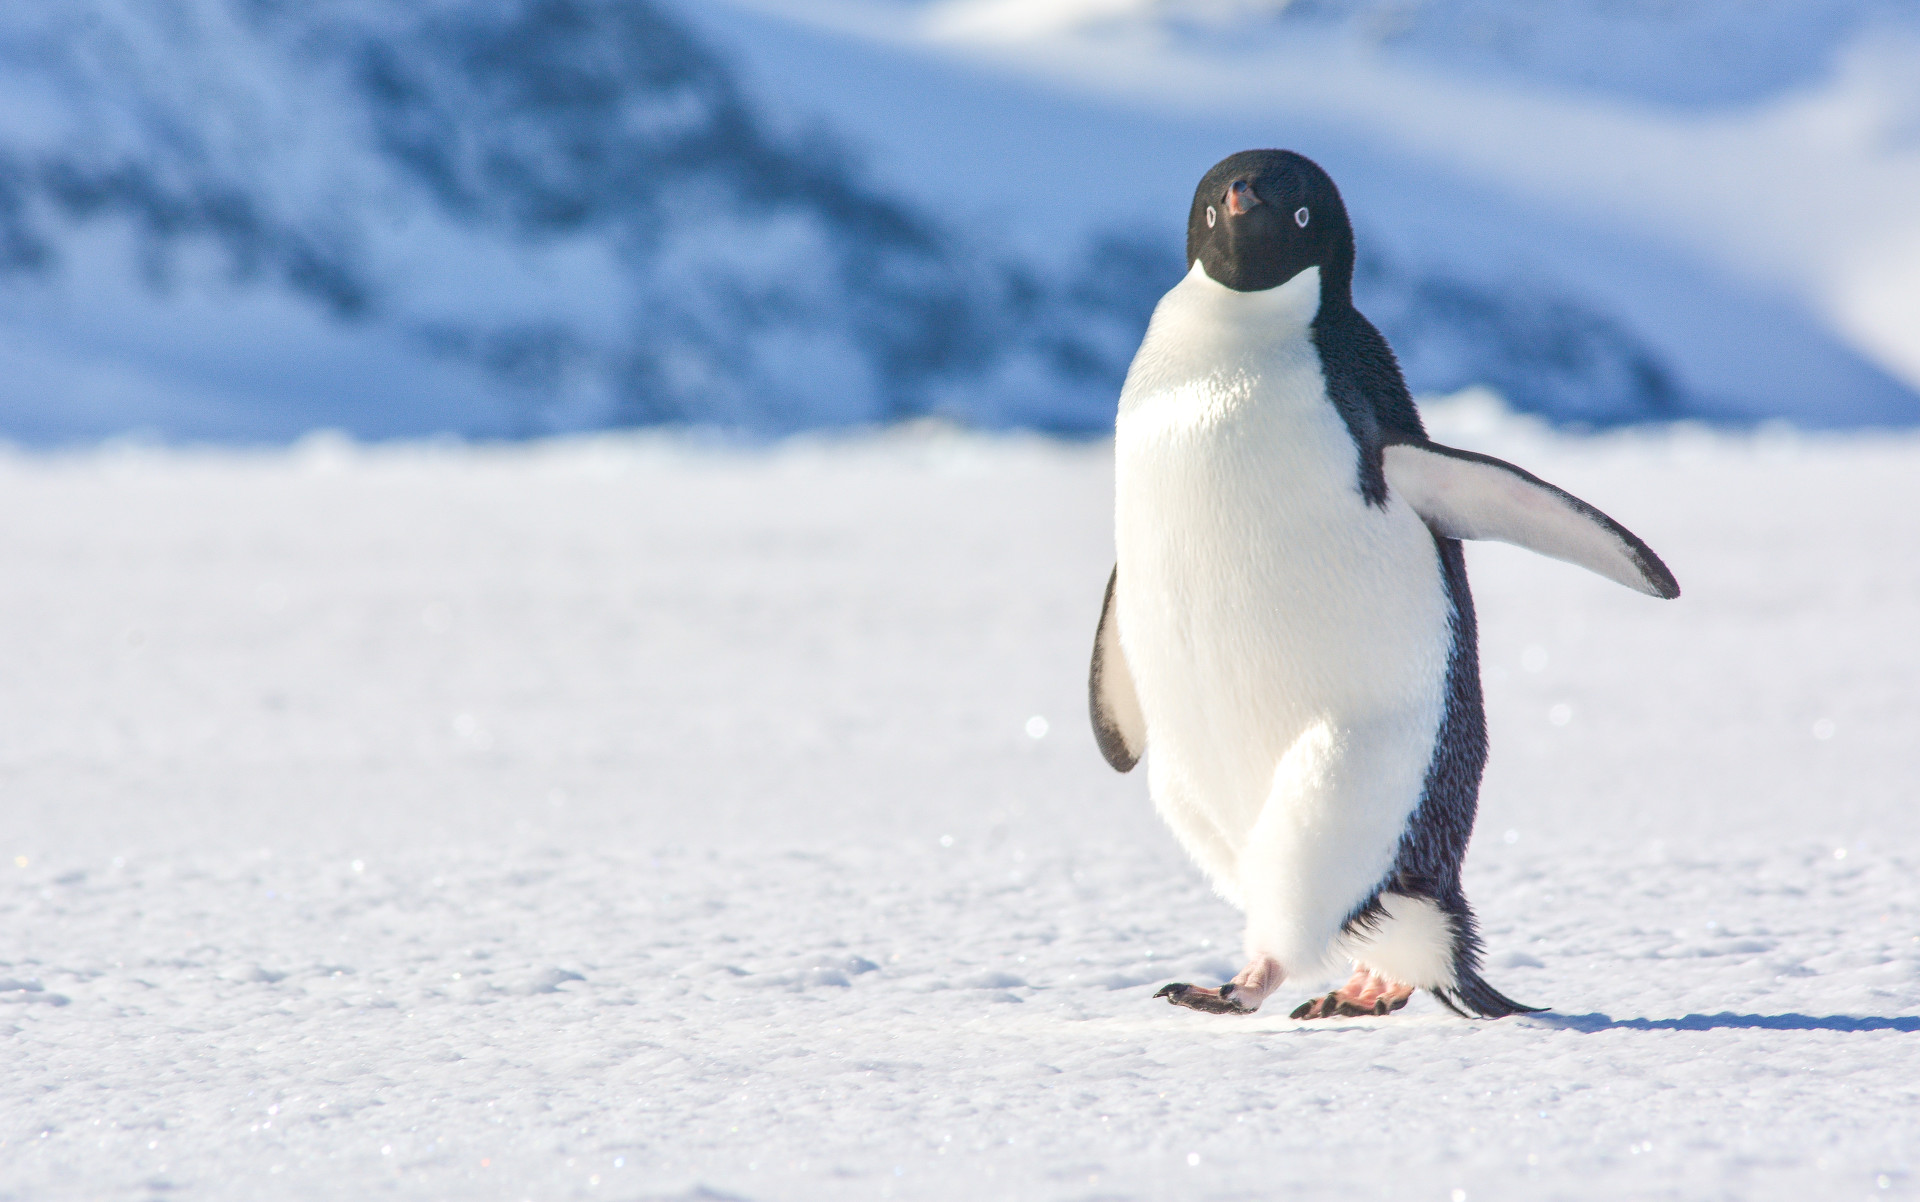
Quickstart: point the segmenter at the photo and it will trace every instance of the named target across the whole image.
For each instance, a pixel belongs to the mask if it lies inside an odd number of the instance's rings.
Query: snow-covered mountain
[[[959,68],[1062,110],[1052,119],[976,105],[1008,138],[1048,142],[1041,168],[1100,172],[1143,218],[1163,225],[1182,210],[1187,187],[1215,157],[1249,145],[1288,145],[1322,160],[1344,187],[1378,286],[1360,299],[1395,339],[1417,381],[1438,388],[1476,376],[1499,383],[1521,406],[1565,414],[1579,407],[1580,358],[1552,348],[1609,346],[1605,363],[1623,379],[1644,379],[1650,363],[1682,411],[1783,417],[1811,424],[1914,421],[1920,359],[1920,10],[1905,0],[1770,0],[1685,4],[1632,0],[1082,0],[734,0],[767,20]],[[913,155],[867,91],[808,88],[870,142]],[[738,39],[761,74],[792,85],[795,69],[761,49],[769,34],[746,22]],[[1617,418],[1643,411],[1604,385],[1605,411]],[[950,136],[965,119],[936,118]]]
[[[863,180],[830,139],[775,136],[723,61],[660,8],[626,0],[516,0],[422,4],[365,0],[102,0],[7,11],[0,19],[7,92],[0,134],[0,242],[7,372],[0,427],[19,438],[54,439],[134,427],[190,438],[279,437],[326,425],[374,436],[446,429],[481,435],[618,424],[706,422],[758,431],[881,421],[925,412],[1077,430],[1099,424],[1121,347],[1104,324],[1138,325],[1143,293],[1124,254],[1061,286],[1045,286]]]
[[[1685,415],[1845,424],[1920,420],[1919,377],[1832,316],[1852,304],[1868,328],[1905,304],[1901,271],[1860,268],[1882,285],[1823,297],[1775,260],[1739,261],[1769,230],[1735,211],[1713,244],[1714,190],[1654,188],[1645,203],[1664,225],[1623,221],[1570,144],[1522,144],[1594,119],[1630,174],[1646,131],[1764,105],[1829,77],[1840,50],[1899,22],[1899,11],[1829,5],[1802,19],[1692,20],[1574,0],[1548,11],[1495,3],[1154,4],[1112,0],[682,4],[597,0],[64,0],[0,11],[0,436],[49,443],[142,429],[171,439],[272,440],[327,426],[371,437],[450,431],[478,437],[673,421],[768,433],[940,414],[971,424],[1095,432],[1107,424],[1121,372],[1154,300],[1177,276],[1186,190],[1214,157],[1249,144],[1290,144],[1325,161],[1347,190],[1362,236],[1361,297],[1425,391],[1488,383],[1520,408],[1593,424]],[[1750,67],[1686,75],[1702,29],[1726,28],[1756,47]],[[1720,118],[1697,139],[1724,176],[1729,142],[1765,140],[1765,120]],[[1908,228],[1847,213],[1849,264]],[[1864,181],[1897,201],[1907,177]],[[1876,161],[1920,164],[1897,147]]]
[[[1791,89],[1819,85],[1833,66],[1833,56],[1866,34],[1911,27],[1915,14],[1909,0],[1538,0],[1532,4],[1503,0],[902,0],[902,6],[930,14],[935,28],[953,34],[1020,40],[1066,32],[1151,26],[1176,37],[1285,38],[1330,34],[1456,74],[1498,77],[1528,85],[1575,89],[1633,101],[1682,106],[1760,103]]]

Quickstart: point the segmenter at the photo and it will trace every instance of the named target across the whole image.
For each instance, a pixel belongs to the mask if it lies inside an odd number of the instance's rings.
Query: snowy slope
[[[319,0],[64,0],[0,11],[0,436],[44,444],[139,431],[174,440],[276,441],[329,425],[369,438],[440,432],[489,437],[639,424],[709,424],[763,435],[940,414],[977,426],[1099,432],[1150,304],[1178,273],[1180,220],[1192,180],[1219,155],[1252,144],[1291,143],[1325,161],[1346,188],[1362,234],[1361,296],[1425,391],[1490,384],[1522,408],[1576,423],[1783,417],[1805,425],[1907,424],[1919,417],[1920,158],[1913,152],[1915,23],[1901,6],[1670,10],[1571,2],[1547,10],[1495,3],[1226,5],[894,3]],[[1685,72],[1706,47],[1736,46],[1713,72]]]
[[[105,452],[0,458],[0,549],[13,582],[0,598],[0,766],[8,808],[0,896],[0,1196],[19,1198],[1159,1198],[1211,1195],[1465,1199],[1920,1197],[1920,927],[1914,751],[1920,447],[1913,439],[1671,432],[1559,437],[1468,399],[1434,419],[1448,441],[1509,457],[1608,508],[1665,555],[1687,592],[1668,605],[1508,547],[1473,547],[1494,753],[1467,886],[1485,915],[1495,982],[1552,1013],[1491,1024],[1456,1021],[1422,999],[1399,1017],[1319,1026],[1206,1018],[1150,999],[1162,981],[1231,971],[1239,927],[1153,818],[1140,781],[1106,769],[1085,727],[1083,672],[1110,551],[1110,450],[920,432],[743,454],[642,437],[481,450],[307,442],[287,453]]]
[[[1528,5],[1492,0],[900,0],[895,10],[932,12],[936,27],[949,33],[1000,38],[1030,38],[1068,31],[1150,25],[1176,36],[1207,35],[1244,42],[1249,36],[1330,34],[1387,51],[1403,62],[1419,62],[1454,72],[1673,107],[1719,107],[1755,103],[1823,82],[1836,55],[1863,37],[1912,28],[1912,7],[1898,0],[1698,0],[1682,5],[1653,0],[1556,0]]]
[[[0,356],[0,433],[47,442],[145,428],[173,438],[284,438],[330,424],[367,436],[444,431],[490,436],[615,425],[691,421],[766,433],[949,411],[999,425],[998,405],[1034,427],[1098,427],[1125,359],[1104,327],[1116,311],[1135,329],[1150,299],[1092,289],[1113,273],[1042,283],[864,183],[828,136],[778,137],[722,59],[654,5],[603,0],[400,3],[354,0],[288,5],[222,0],[79,0],[0,13]]]
[[[1361,308],[1377,314],[1421,390],[1492,382],[1529,409],[1597,420],[1656,416],[1663,410],[1784,415],[1803,422],[1909,422],[1920,408],[1920,153],[1912,136],[1920,110],[1920,26],[1909,6],[1765,5],[1242,4],[963,0],[940,4],[741,0],[731,13],[699,5],[789,101],[826,105],[885,160],[922,157],[953,137],[971,159],[982,141],[1003,144],[1005,167],[956,186],[988,190],[1009,219],[1056,227],[1062,216],[1037,200],[1062,177],[1100,181],[1102,219],[1117,200],[1148,228],[1177,227],[1193,180],[1220,155],[1253,144],[1291,145],[1325,162],[1347,193],[1362,239]],[[934,69],[937,103],[915,104],[911,73],[876,61],[901,55],[1019,90],[1020,115],[983,102],[960,108]]]

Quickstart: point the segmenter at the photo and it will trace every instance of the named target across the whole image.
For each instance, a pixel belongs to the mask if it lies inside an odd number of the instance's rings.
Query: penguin
[[[1431,441],[1387,341],[1352,304],[1355,239],[1335,182],[1309,158],[1284,150],[1252,150],[1226,157],[1199,181],[1188,219],[1186,276],[1159,301],[1122,387],[1115,429],[1115,566],[1105,589],[1088,682],[1093,729],[1105,759],[1124,773],[1145,757],[1151,802],[1221,895],[1245,912],[1245,969],[1219,988],[1173,982],[1154,995],[1200,1012],[1250,1014],[1287,979],[1351,978],[1291,1012],[1298,1019],[1394,1013],[1420,988],[1463,1017],[1495,1018],[1535,1009],[1504,996],[1480,975],[1481,940],[1460,880],[1487,751],[1476,629],[1461,540],[1500,540],[1581,566],[1655,598],[1678,597],[1675,577],[1642,540],[1590,504],[1506,461]]]

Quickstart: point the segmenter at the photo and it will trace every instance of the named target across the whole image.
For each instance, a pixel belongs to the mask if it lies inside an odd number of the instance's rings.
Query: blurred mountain
[[[895,97],[870,89],[897,45],[811,42],[764,24],[757,35],[717,10],[622,0],[63,0],[0,10],[0,436],[44,444],[137,431],[177,440],[279,440],[325,426],[372,438],[446,431],[485,438],[636,424],[694,423],[764,434],[937,414],[973,424],[1093,432],[1109,424],[1117,385],[1155,298],[1178,278],[1182,199],[1165,212],[1097,205],[1046,235],[1047,251],[965,198],[996,187],[1040,191],[1043,209],[1073,195],[979,137],[1019,142],[1037,120],[1091,153],[1111,154],[1113,117],[1072,99],[1033,98],[986,76],[967,85],[975,102],[942,108],[917,60],[899,59],[914,81]],[[1491,273],[1456,250],[1412,254],[1391,229],[1364,244],[1362,299],[1401,350],[1417,387],[1495,386],[1522,408],[1594,424],[1686,415],[1749,418],[1779,409],[1691,371],[1606,289],[1519,268]],[[1379,6],[1294,5],[1286,19],[1377,23]],[[1913,396],[1889,381],[1872,405],[1834,408],[1837,421],[1883,419]],[[919,141],[926,167],[903,177],[886,137]],[[954,122],[972,125],[970,145],[942,134]]]
[[[930,414],[1071,430],[1098,427],[1153,288],[1131,279],[1136,251],[1110,243],[1080,277],[1046,285],[871,187],[830,139],[773,136],[724,63],[659,8],[630,0],[485,0],[475,3],[351,0],[98,0],[9,10],[0,16],[5,120],[0,126],[0,351],[15,361],[0,404],[0,428],[20,438],[56,439],[140,428],[173,438],[282,437],[322,425],[374,436],[444,430],[481,435],[662,422],[701,422],[765,433]]]
[[[1453,73],[1590,92],[1622,99],[1685,107],[1745,105],[1823,81],[1836,54],[1868,32],[1912,26],[1919,15],[1910,0],[1468,0],[881,0],[903,10],[933,14],[945,31],[1019,39],[1074,30],[1113,30],[1151,26],[1174,37],[1215,37],[1244,45],[1250,37],[1329,34]]]
[[[1740,422],[1780,418],[1807,426],[1907,425],[1920,417],[1920,9],[1907,0],[1549,0],[728,0],[683,6],[713,41],[739,53],[758,93],[829,115],[894,193],[985,214],[999,236],[1041,258],[1078,243],[1088,228],[1128,224],[1174,242],[1193,180],[1221,155],[1251,146],[1288,146],[1320,160],[1342,185],[1361,243],[1357,301],[1391,337],[1418,391],[1492,383],[1516,406],[1562,420],[1607,423],[1676,415]],[[991,163],[989,171],[953,172],[952,163]]]

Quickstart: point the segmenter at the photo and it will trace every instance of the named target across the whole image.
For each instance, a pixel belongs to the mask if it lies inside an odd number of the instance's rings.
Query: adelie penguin
[[[1220,988],[1172,983],[1158,993],[1180,1006],[1218,1013],[1252,1013],[1285,980],[1354,970],[1346,985],[1293,1011],[1293,1018],[1392,1013],[1423,987],[1461,1015],[1497,1017],[1531,1009],[1504,996],[1479,974],[1480,938],[1460,880],[1487,749],[1474,616],[1460,539],[1498,539],[1573,563],[1657,598],[1677,597],[1676,579],[1642,540],[1587,503],[1503,461],[1430,441],[1387,342],[1351,303],[1355,240],[1340,195],[1324,170],[1296,153],[1261,149],[1227,157],[1200,181],[1189,216],[1186,277],[1159,302],[1124,384],[1116,426],[1116,564],[1099,622],[1089,684],[1093,724],[1103,755],[1121,772],[1145,757],[1153,803],[1223,895],[1246,912],[1245,969]]]

